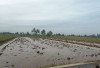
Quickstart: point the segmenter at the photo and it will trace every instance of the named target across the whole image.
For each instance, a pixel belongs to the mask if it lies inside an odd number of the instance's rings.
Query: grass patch
[[[87,42],[96,43],[100,43],[100,38],[89,37],[85,37],[73,36],[53,36],[49,37],[45,36],[39,36],[35,38],[42,38],[46,39],[44,38],[51,39],[63,40],[67,40],[66,41],[68,40],[77,41]]]
[[[16,37],[15,35],[0,35],[0,45],[1,45],[6,42]]]

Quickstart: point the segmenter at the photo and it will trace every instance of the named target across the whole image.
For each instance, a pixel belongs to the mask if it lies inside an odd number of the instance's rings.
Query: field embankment
[[[50,38],[55,39],[64,40],[68,40],[79,41],[87,42],[96,43],[100,43],[100,38],[89,37],[85,37],[73,36],[50,36],[52,37],[40,36],[43,38],[47,38],[52,39]]]
[[[17,36],[13,35],[0,35],[0,44],[1,46],[4,42],[5,43],[10,40],[15,38]]]
[[[38,36],[34,37],[37,38],[47,39],[60,41],[67,42],[69,43],[83,45],[93,47],[100,48],[100,38],[86,37],[72,36],[53,36],[49,37],[45,36],[40,36],[36,37]]]

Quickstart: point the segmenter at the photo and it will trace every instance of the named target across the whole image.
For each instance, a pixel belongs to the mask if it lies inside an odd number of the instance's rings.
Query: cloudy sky
[[[56,33],[56,32],[68,34],[95,34],[100,33],[100,0],[0,0],[0,32],[24,32],[31,31],[31,29],[35,27],[41,29],[51,30]]]

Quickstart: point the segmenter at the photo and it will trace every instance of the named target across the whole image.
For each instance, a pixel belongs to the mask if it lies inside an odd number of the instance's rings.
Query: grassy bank
[[[60,39],[67,40],[71,40],[80,41],[89,42],[96,43],[100,43],[100,38],[87,37],[83,37],[73,36],[53,36],[52,38]]]
[[[0,45],[1,45],[6,42],[16,37],[15,35],[0,35]]]
[[[100,38],[89,37],[85,37],[73,36],[53,36],[49,37],[45,36],[39,36],[37,37],[42,38],[52,39],[65,40],[69,40],[78,41],[87,42],[96,43],[100,43]]]

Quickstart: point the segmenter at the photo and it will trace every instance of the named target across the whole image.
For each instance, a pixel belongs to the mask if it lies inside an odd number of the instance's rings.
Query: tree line
[[[26,33],[22,32],[11,33],[9,32],[0,32],[0,34],[7,35],[5,34],[10,34],[10,35],[14,34],[19,35],[23,35],[21,36],[25,35],[28,36],[26,35],[31,36],[50,36],[48,37],[53,36],[73,36],[86,37],[91,37],[100,38],[100,34],[94,35],[96,34],[88,35],[74,35],[76,34],[67,35],[59,33],[56,33],[56,34],[51,31],[47,31],[44,29],[41,30],[34,28],[31,30],[31,33],[27,32]]]
[[[64,34],[58,33],[54,34],[52,31],[45,32],[47,31],[45,29],[41,30],[35,28],[34,27],[32,31],[31,31],[33,35],[38,36],[38,35],[47,36],[66,36]]]
[[[52,36],[53,34],[53,32],[51,31],[46,32],[46,30],[44,29],[40,31],[39,29],[33,28],[32,32],[31,30],[32,34],[32,35],[36,36],[40,35],[45,36]]]

